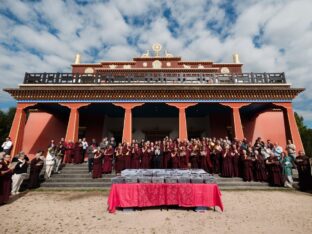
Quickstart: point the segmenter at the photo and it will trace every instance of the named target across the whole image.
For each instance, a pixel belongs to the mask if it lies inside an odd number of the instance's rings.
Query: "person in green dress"
[[[282,170],[283,168],[282,172],[284,179],[284,187],[287,187],[292,188],[293,180],[292,175],[293,161],[293,157],[292,157],[284,152],[282,152],[281,154],[281,158]]]

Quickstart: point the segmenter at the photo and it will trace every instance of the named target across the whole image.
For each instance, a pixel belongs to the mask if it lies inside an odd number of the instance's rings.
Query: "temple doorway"
[[[177,108],[168,105],[164,103],[145,103],[143,106],[136,107],[132,110],[133,118],[133,139],[140,140],[144,139],[145,140],[149,140],[153,141],[160,140],[167,136],[173,138],[178,138],[178,117],[179,113]]]

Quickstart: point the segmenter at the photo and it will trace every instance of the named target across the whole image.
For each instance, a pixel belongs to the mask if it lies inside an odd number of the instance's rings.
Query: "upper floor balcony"
[[[235,73],[225,74],[216,73],[184,72],[173,73],[165,72],[145,72],[143,73],[119,74],[113,73],[109,74],[107,73],[103,74],[73,73],[25,73],[24,84],[54,84],[58,85],[63,84],[73,84],[77,85],[82,84],[156,84],[231,84],[235,85],[246,84],[286,84],[285,73],[245,73],[233,74]]]

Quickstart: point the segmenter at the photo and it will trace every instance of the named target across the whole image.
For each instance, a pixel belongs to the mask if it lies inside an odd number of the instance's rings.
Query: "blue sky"
[[[32,1],[10,1],[0,0],[0,67],[1,73],[0,88],[15,87],[21,83],[25,72],[69,72],[76,53],[81,53],[82,62],[89,63],[107,60],[129,60],[141,54],[155,42],[159,42],[171,53],[182,57],[186,60],[212,60],[216,62],[231,62],[231,55],[236,52],[240,54],[240,58],[246,72],[285,72],[288,82],[295,87],[303,87],[307,90],[294,100],[294,110],[304,117],[306,123],[312,128],[312,82],[310,82],[312,71],[312,1],[308,0],[251,0],[247,1],[225,0],[179,0],[173,1],[135,0],[97,1],[75,0],[64,1],[58,0]],[[5,110],[16,104],[8,94],[0,90],[0,108]]]

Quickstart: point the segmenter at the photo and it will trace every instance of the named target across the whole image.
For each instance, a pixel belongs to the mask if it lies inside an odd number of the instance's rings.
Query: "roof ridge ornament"
[[[77,53],[75,57],[75,61],[74,64],[80,64],[81,57],[79,53]]]
[[[152,48],[155,53],[155,57],[160,57],[159,52],[161,51],[162,47],[160,43],[156,43],[152,45]]]
[[[238,64],[240,64],[241,63],[239,58],[239,54],[238,53],[234,53],[233,56],[233,63]]]
[[[174,57],[173,54],[169,53],[168,54],[168,50],[165,50],[165,57],[170,58]]]
[[[146,53],[143,53],[141,57],[142,58],[149,58],[150,57],[149,52],[149,50],[146,50]]]

